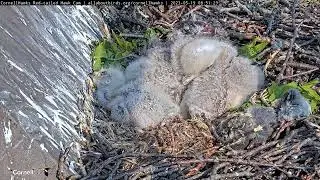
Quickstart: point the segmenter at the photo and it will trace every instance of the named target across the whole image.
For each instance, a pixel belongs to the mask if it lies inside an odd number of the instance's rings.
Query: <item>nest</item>
[[[85,149],[83,156],[84,165],[88,173],[83,179],[142,179],[146,178],[159,179],[200,179],[204,178],[219,179],[239,179],[243,178],[270,179],[274,177],[308,179],[315,179],[320,178],[320,162],[319,158],[320,154],[320,127],[313,120],[320,120],[318,116],[296,122],[285,128],[281,128],[281,124],[276,128],[272,136],[265,142],[239,150],[232,149],[228,144],[221,143],[219,139],[216,139],[213,125],[209,123],[203,118],[197,118],[186,120],[177,117],[155,127],[146,129],[140,132],[134,132],[133,128],[112,122],[105,122],[106,127],[96,126],[101,132],[94,133],[93,137],[95,144],[92,144]]]
[[[83,163],[83,168],[77,177],[83,179],[201,179],[205,178],[216,179],[273,179],[277,177],[281,179],[297,178],[306,180],[320,179],[320,128],[319,123],[320,117],[315,115],[306,119],[300,120],[286,126],[280,123],[275,126],[273,134],[264,142],[248,146],[239,150],[235,150],[228,144],[222,142],[216,134],[214,124],[210,121],[200,117],[192,119],[172,118],[157,126],[138,131],[132,126],[111,121],[108,116],[96,108],[95,119],[90,126],[92,130],[86,133],[87,144],[83,145],[81,156]],[[319,3],[315,2],[282,0],[283,1],[262,1],[258,3],[249,1],[217,1],[217,5],[205,6],[195,6],[191,5],[148,7],[134,6],[123,7],[105,6],[99,7],[105,18],[106,22],[110,28],[119,32],[124,36],[135,37],[150,27],[161,27],[172,30],[178,29],[187,34],[196,34],[200,32],[207,34],[225,37],[239,45],[252,40],[254,36],[262,36],[270,39],[272,46],[261,52],[258,56],[265,60],[259,63],[264,64],[267,80],[280,82],[293,81],[305,82],[315,78],[320,78],[319,73],[320,62],[319,57],[320,48],[319,43],[320,32]],[[201,29],[193,27],[195,24],[200,25]]]

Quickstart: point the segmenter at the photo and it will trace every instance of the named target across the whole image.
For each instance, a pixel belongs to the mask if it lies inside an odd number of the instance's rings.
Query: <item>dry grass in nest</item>
[[[209,128],[202,118],[195,118],[186,120],[180,117],[174,117],[163,121],[166,123],[162,123],[154,127],[150,127],[145,129],[141,132],[137,132],[137,138],[130,142],[133,142],[132,146],[135,146],[131,150],[127,149],[126,152],[133,152],[138,156],[127,157],[121,166],[123,171],[129,171],[133,169],[137,168],[142,164],[150,163],[150,161],[154,161],[156,158],[151,157],[151,158],[147,155],[146,157],[140,156],[137,154],[153,154],[157,156],[167,157],[183,157],[208,158],[212,156],[217,149],[216,142],[213,136],[212,136]],[[128,141],[120,143],[124,144],[129,142]]]
[[[154,148],[158,153],[162,153],[174,155],[193,155],[205,157],[212,155],[212,151],[215,147],[215,141],[213,136],[212,136],[209,128],[202,118],[196,118],[185,120],[180,117],[175,117],[164,123],[152,128],[146,129],[140,136],[141,140],[149,143],[150,148]]]
[[[143,176],[149,173],[154,169],[160,168],[160,173],[164,167],[172,168],[176,175],[181,176],[181,171],[186,170],[185,174],[191,174],[198,172],[198,168],[203,168],[205,164],[201,163],[191,166],[181,168],[176,165],[172,165],[177,158],[188,160],[188,159],[209,158],[216,152],[217,147],[216,142],[210,131],[209,127],[202,118],[195,118],[186,120],[180,117],[174,117],[163,122],[166,122],[153,127],[151,127],[139,132],[133,130],[133,127],[110,121],[106,122],[96,119],[94,126],[94,131],[90,145],[87,146],[86,153],[82,155],[84,163],[88,173],[85,177],[89,178],[94,177],[107,177],[116,175],[115,179],[122,178],[122,175],[131,175]]]

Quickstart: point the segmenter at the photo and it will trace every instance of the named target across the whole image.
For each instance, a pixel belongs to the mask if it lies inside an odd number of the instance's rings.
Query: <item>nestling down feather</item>
[[[154,48],[145,56],[134,61],[124,70],[113,67],[106,70],[107,73],[101,77],[97,85],[97,100],[107,109],[111,112],[111,118],[117,121],[134,123],[137,127],[142,128],[155,125],[172,116],[179,115],[186,117],[193,116],[204,113],[207,118],[215,118],[230,108],[236,107],[240,105],[254,92],[260,89],[264,83],[264,76],[262,70],[258,67],[250,64],[248,59],[241,57],[237,57],[237,51],[230,43],[208,38],[201,38],[181,37],[181,39],[168,47],[162,47]]]

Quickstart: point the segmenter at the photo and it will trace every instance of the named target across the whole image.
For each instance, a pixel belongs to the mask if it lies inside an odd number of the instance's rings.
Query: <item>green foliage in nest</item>
[[[244,111],[250,107],[254,105],[248,100],[249,101],[244,102],[240,107],[233,109],[229,110],[232,112],[240,112]],[[262,104],[257,104],[260,105],[264,105]]]
[[[126,40],[122,37],[117,35],[114,33],[112,33],[112,41],[111,41],[104,39],[98,43],[98,45],[94,48],[92,53],[91,56],[93,61],[92,64],[92,68],[94,72],[101,70],[104,67],[108,67],[111,65],[119,64],[124,66],[125,64],[125,58],[127,57],[135,51],[137,47],[137,43],[134,41],[130,41]]]
[[[239,53],[243,56],[247,57],[251,59],[253,59],[268,46],[269,42],[268,40],[264,40],[258,37],[255,37],[251,42],[245,45],[239,49]]]
[[[313,87],[320,82],[318,81],[320,80],[314,80],[304,84],[298,84],[297,82],[293,82],[286,84],[282,85],[276,84],[278,83],[273,82],[270,87],[267,88],[267,92],[266,99],[268,102],[269,103],[274,104],[275,101],[280,98],[291,88],[298,89],[303,96],[309,101],[313,113],[317,111],[320,105],[320,96]]]
[[[148,41],[149,41],[160,38],[165,35],[169,33],[171,31],[161,27],[151,27],[153,28],[149,28],[145,31],[144,36]]]
[[[157,39],[167,34],[169,31],[163,28],[157,27],[152,28],[148,28],[144,33],[144,37],[132,40],[128,40],[114,33],[111,34],[113,38],[109,39],[104,39],[97,43],[93,45],[93,50],[91,55],[92,61],[92,68],[95,73],[100,70],[104,67],[108,67],[111,65],[119,65],[126,66],[126,57],[130,56],[134,52],[138,50],[138,48],[146,46],[150,41]]]
[[[155,31],[157,30],[153,28],[149,28],[145,31],[144,36],[145,38],[149,40],[156,38],[158,38],[160,34],[158,33],[160,32]]]
[[[265,93],[263,94],[263,98],[265,102],[257,102],[256,105],[267,106],[275,106],[277,103],[289,89],[295,89],[299,90],[302,95],[308,100],[311,106],[312,112],[312,113],[316,113],[319,108],[320,104],[320,96],[315,89],[312,88],[316,86],[316,85],[320,83],[320,81],[318,80],[314,80],[307,83],[301,84],[296,83],[298,82],[293,82],[286,84],[281,85],[274,82],[267,88]],[[250,101],[245,101],[240,107],[235,109],[231,109],[230,111],[245,111],[245,110],[253,105]]]

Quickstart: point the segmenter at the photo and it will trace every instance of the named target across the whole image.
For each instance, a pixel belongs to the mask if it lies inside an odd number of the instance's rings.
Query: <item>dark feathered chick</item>
[[[280,121],[287,120],[285,121],[290,121],[307,117],[311,114],[311,107],[309,103],[301,94],[297,89],[290,89],[284,96],[281,100],[279,108],[278,115]]]

